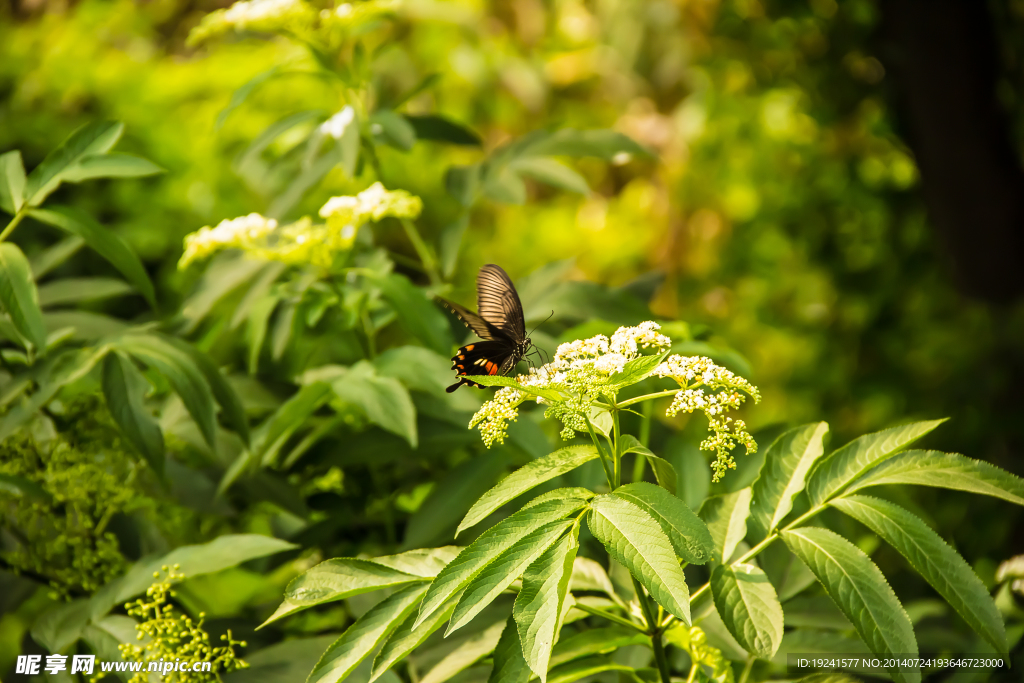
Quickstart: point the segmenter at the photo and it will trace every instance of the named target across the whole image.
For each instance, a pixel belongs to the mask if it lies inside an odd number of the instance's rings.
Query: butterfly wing
[[[477,280],[479,316],[487,323],[493,326],[507,338],[517,343],[525,340],[526,333],[523,309],[517,292],[510,278],[502,268],[494,264],[487,264],[480,269]]]
[[[464,384],[481,388],[485,388],[477,383],[464,378],[468,375],[496,375],[503,374],[513,367],[519,359],[516,355],[514,346],[502,340],[491,340],[468,344],[460,348],[457,354],[452,359],[459,381],[445,389],[449,394]]]
[[[490,340],[500,336],[500,332],[497,328],[486,321],[478,315],[472,312],[460,305],[438,297],[438,299],[444,306],[450,310],[470,329],[479,337],[486,340]]]

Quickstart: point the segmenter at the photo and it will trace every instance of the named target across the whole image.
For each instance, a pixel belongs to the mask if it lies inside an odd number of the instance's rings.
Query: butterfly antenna
[[[528,336],[532,336],[533,332],[535,332],[539,327],[541,325],[548,321],[554,314],[554,311],[552,310],[548,317],[543,321],[533,328]]]

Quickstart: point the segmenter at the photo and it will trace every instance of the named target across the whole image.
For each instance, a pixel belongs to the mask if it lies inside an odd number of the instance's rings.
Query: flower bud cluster
[[[244,31],[270,33],[309,26],[316,19],[317,13],[313,6],[303,0],[244,0],[235,3],[228,8],[212,12],[204,17],[201,23],[189,35],[188,44],[192,46],[214,37],[220,36],[233,31],[240,32]]]

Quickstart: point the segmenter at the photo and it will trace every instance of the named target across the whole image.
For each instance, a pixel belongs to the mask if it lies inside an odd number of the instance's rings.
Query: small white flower
[[[355,111],[351,106],[347,105],[331,117],[320,126],[320,130],[323,134],[331,137],[337,140],[341,139],[349,125],[355,120]]]

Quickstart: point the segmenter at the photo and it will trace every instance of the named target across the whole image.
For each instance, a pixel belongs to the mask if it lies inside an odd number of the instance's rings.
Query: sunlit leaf
[[[732,557],[738,544],[743,540],[747,532],[747,521],[752,495],[751,486],[732,493],[708,498],[700,508],[699,515],[706,523],[713,540],[717,555],[722,562],[728,562]]]
[[[27,203],[31,206],[37,206],[60,184],[63,175],[85,156],[106,153],[115,145],[123,131],[123,124],[111,122],[93,122],[84,125],[74,132],[45,158],[28,176],[24,193]]]
[[[766,452],[764,465],[758,478],[754,483],[751,507],[751,519],[762,535],[774,530],[792,509],[794,498],[804,489],[807,475],[824,451],[824,438],[829,429],[826,423],[820,422],[801,426],[786,432],[773,442]]]
[[[45,351],[47,334],[38,299],[38,294],[27,259],[18,246],[9,242],[0,243],[0,304],[8,315],[20,335],[39,351]]]
[[[713,540],[705,523],[681,500],[661,487],[645,482],[636,482],[616,488],[612,495],[628,501],[641,508],[657,521],[670,540],[677,555],[692,564],[703,564],[713,559],[722,559],[715,557]]]
[[[24,203],[24,193],[26,182],[26,176],[20,150],[13,150],[0,155],[0,209],[12,215],[21,209]]]
[[[781,645],[783,633],[783,610],[776,593],[767,576],[762,570],[751,564],[720,565],[712,571],[710,585],[716,608],[729,631],[747,651],[761,658],[770,659]]]

